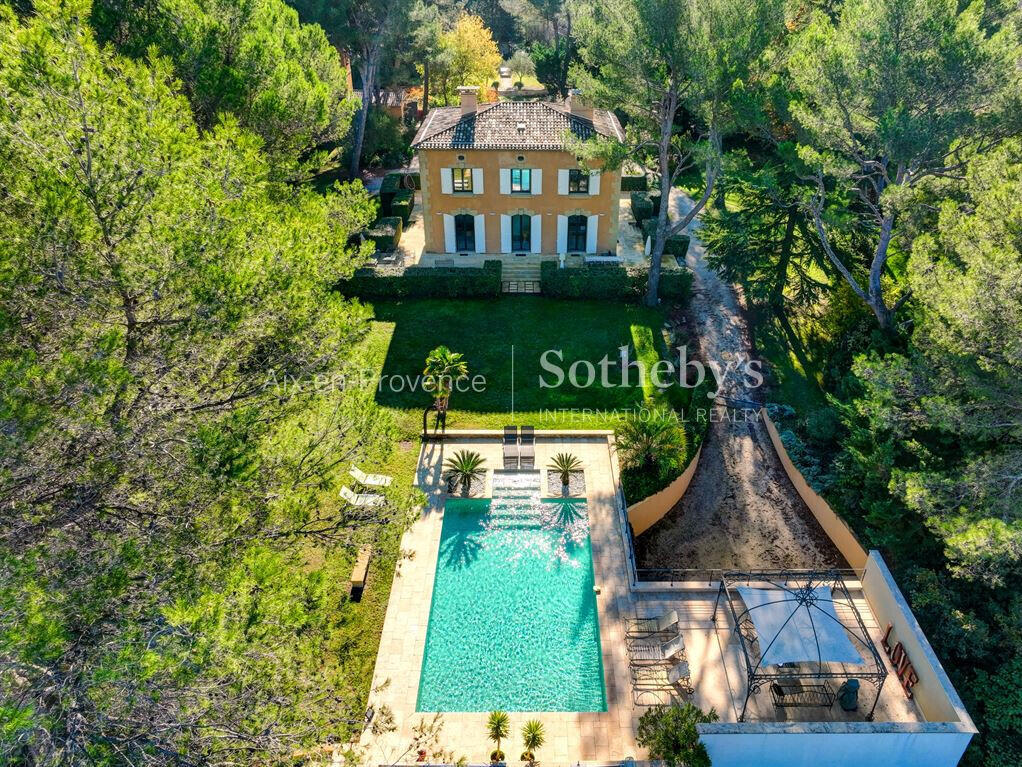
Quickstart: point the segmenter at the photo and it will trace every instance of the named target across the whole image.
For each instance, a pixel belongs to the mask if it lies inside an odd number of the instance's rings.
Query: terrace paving
[[[596,713],[510,712],[511,735],[503,746],[512,764],[520,751],[520,729],[527,719],[540,718],[548,738],[536,756],[548,767],[648,758],[635,741],[638,719],[647,708],[634,703],[625,626],[630,618],[658,616],[671,609],[678,609],[694,691],[688,700],[704,710],[713,708],[724,722],[737,722],[744,694],[745,672],[737,642],[729,640],[730,625],[724,609],[716,626],[712,620],[717,584],[690,584],[671,590],[644,584],[637,591],[630,588],[625,541],[619,514],[615,505],[617,464],[609,432],[537,432],[536,468],[544,469],[556,452],[570,451],[581,459],[584,466],[602,648],[608,711]],[[416,755],[409,750],[416,724],[433,716],[415,711],[444,511],[444,498],[440,477],[444,459],[458,449],[478,450],[490,468],[502,466],[500,437],[480,433],[448,436],[444,442],[424,444],[416,480],[428,498],[421,515],[401,541],[403,555],[395,575],[369,701],[378,713],[386,705],[392,712],[396,730],[376,735],[367,730],[362,739],[368,764],[413,763]],[[487,762],[493,745],[486,737],[486,712],[443,714],[444,728],[436,748],[477,764]],[[863,721],[873,688],[864,683],[860,697],[864,709],[847,715],[835,704],[832,708],[774,709],[766,687],[751,698],[746,722],[804,721],[819,722]],[[892,673],[886,682],[877,711],[876,721],[910,722],[923,720],[912,702],[906,699]],[[878,643],[881,631],[855,582],[848,586],[873,640]]]

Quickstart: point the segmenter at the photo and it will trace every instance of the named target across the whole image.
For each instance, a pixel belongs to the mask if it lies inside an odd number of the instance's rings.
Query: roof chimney
[[[591,106],[585,98],[582,90],[575,88],[571,88],[568,92],[566,103],[571,114],[575,116],[589,121],[593,121],[593,110]]]
[[[457,89],[460,97],[461,111],[462,116],[473,114],[477,111],[478,86],[459,86]]]

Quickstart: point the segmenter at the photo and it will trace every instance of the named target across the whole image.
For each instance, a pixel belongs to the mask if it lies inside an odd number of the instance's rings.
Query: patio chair
[[[679,622],[679,617],[676,610],[671,610],[659,616],[652,618],[636,618],[629,621],[626,631],[627,636],[641,637],[661,633],[667,633],[671,628],[676,627]]]
[[[664,642],[652,644],[638,643],[629,646],[629,653],[632,661],[640,664],[647,663],[663,663],[683,654],[685,650],[684,637],[680,634]]]
[[[519,464],[520,454],[518,444],[518,430],[516,426],[505,426],[503,430],[503,469],[519,469]]]
[[[364,486],[386,487],[390,485],[392,481],[392,477],[384,474],[367,474],[357,467],[356,465],[352,464],[349,473],[357,482]]]
[[[343,486],[340,492],[341,498],[350,504],[357,507],[370,507],[377,506],[385,502],[385,496],[378,494],[371,494],[355,493],[347,486]]]

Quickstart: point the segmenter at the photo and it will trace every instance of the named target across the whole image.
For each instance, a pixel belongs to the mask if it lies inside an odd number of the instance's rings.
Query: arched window
[[[587,243],[587,217],[583,215],[573,215],[568,217],[567,248],[568,252],[585,252]]]
[[[511,248],[513,252],[527,252],[531,250],[531,217],[528,215],[520,214],[511,216],[511,236],[512,244]]]
[[[454,217],[455,229],[456,252],[475,252],[475,225],[474,216],[467,214],[461,214]]]

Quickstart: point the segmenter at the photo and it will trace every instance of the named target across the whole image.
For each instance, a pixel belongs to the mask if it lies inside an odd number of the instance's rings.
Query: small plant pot
[[[503,751],[493,750],[490,755],[491,764],[503,763],[505,756]]]
[[[535,759],[534,753],[530,751],[527,751],[522,753],[520,757],[520,761],[530,763],[534,763]]]

